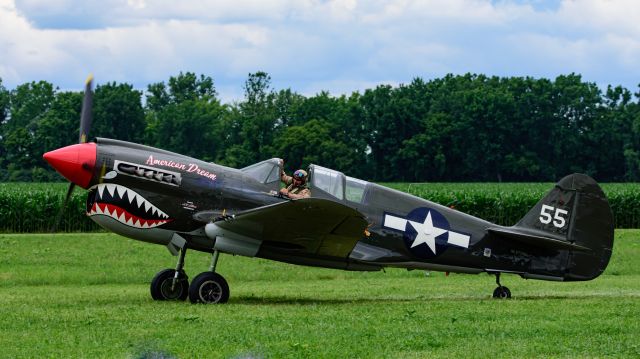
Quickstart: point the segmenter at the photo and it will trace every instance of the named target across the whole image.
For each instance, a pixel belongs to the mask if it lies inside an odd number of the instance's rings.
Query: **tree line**
[[[126,83],[106,82],[95,87],[91,137],[106,137],[141,143],[233,167],[243,167],[271,157],[283,157],[289,169],[316,164],[342,171],[351,176],[377,181],[554,181],[571,172],[587,173],[600,181],[640,181],[640,95],[620,86],[601,89],[594,83],[584,82],[579,74],[561,75],[554,79],[523,77],[491,77],[479,74],[451,75],[427,81],[417,77],[410,83],[397,86],[384,85],[347,95],[333,96],[326,91],[307,97],[288,89],[273,89],[269,74],[262,72],[250,73],[244,85],[244,98],[231,103],[221,103],[212,77],[182,72],[166,81],[150,84],[143,92]],[[47,81],[29,82],[8,90],[0,80],[0,181],[56,181],[61,179],[41,158],[44,152],[77,142],[82,93],[60,90]]]

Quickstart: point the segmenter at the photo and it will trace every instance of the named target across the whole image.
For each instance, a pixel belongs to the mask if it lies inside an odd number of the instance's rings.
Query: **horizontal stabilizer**
[[[545,233],[539,233],[529,230],[519,229],[511,227],[512,228],[487,228],[488,232],[496,235],[525,243],[533,246],[555,250],[574,250],[587,252],[592,250],[589,248],[564,240],[552,238],[544,235]]]

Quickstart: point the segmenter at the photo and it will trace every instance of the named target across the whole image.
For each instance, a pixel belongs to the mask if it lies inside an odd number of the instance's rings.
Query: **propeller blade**
[[[72,194],[75,187],[75,183],[70,183],[64,202],[57,215],[55,220],[54,225],[51,231],[52,233],[56,232],[57,229],[59,225],[65,210],[67,204]]]
[[[79,137],[79,144],[86,143],[88,139],[88,135],[92,121],[92,108],[93,94],[92,90],[93,76],[91,73],[85,83],[84,95],[81,113]],[[73,192],[76,185],[72,182],[69,186],[63,203],[57,215],[51,232],[56,232],[61,220],[68,202]]]
[[[93,75],[89,75],[86,81],[85,85],[84,96],[81,115],[80,130],[79,139],[79,143],[86,143],[88,139],[88,134],[91,126],[92,118],[92,102],[93,94],[92,89]]]

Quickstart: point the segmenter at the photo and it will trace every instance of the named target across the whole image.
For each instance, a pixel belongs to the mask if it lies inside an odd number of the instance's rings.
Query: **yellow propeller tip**
[[[92,80],[93,82],[93,74],[89,74],[89,75],[86,80],[85,84],[88,85]]]

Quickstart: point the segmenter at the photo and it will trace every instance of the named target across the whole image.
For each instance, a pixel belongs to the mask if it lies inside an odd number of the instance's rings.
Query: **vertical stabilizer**
[[[550,192],[531,209],[512,229],[523,234],[542,236],[566,243],[574,248],[585,248],[581,250],[570,249],[566,272],[564,279],[569,281],[574,280],[588,280],[599,276],[605,269],[609,261],[613,247],[614,227],[613,215],[606,196],[595,180],[585,174],[572,174],[561,179]]]

